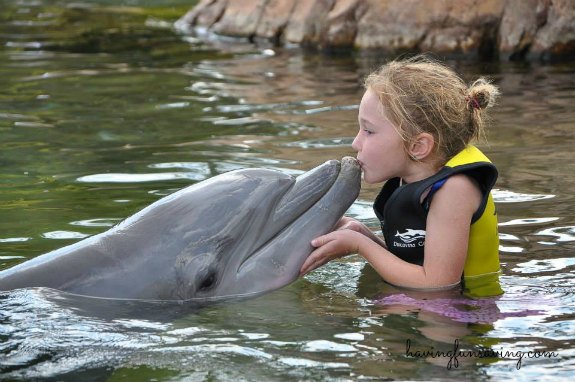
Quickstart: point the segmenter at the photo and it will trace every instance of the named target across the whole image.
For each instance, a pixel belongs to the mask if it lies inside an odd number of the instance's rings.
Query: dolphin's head
[[[190,226],[182,228],[186,245],[179,253],[175,261],[176,287],[169,298],[185,300],[217,300],[226,298],[256,295],[285,286],[297,278],[302,264],[313,249],[309,242],[314,238],[329,232],[357,197],[360,189],[360,166],[355,158],[345,157],[341,161],[331,160],[296,178],[278,171],[263,169],[247,169],[230,172],[201,183],[191,190],[195,197],[189,201],[195,204],[193,222],[187,221]],[[174,195],[183,201],[182,195]]]

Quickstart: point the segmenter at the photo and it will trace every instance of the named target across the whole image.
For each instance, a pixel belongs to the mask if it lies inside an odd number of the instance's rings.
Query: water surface
[[[501,170],[494,194],[500,220],[503,297],[478,306],[466,299],[445,307],[442,299],[455,296],[411,294],[385,285],[362,260],[354,255],[316,271],[284,289],[256,299],[201,308],[141,306],[102,301],[86,301],[40,288],[0,293],[0,371],[7,379],[134,380],[360,380],[565,379],[575,371],[573,291],[575,225],[573,151],[575,140],[575,64],[548,65],[449,61],[470,81],[487,74],[500,86],[503,96],[494,113],[488,142],[480,146]],[[354,154],[350,144],[357,128],[356,117],[363,76],[390,57],[371,55],[324,56],[289,48],[277,48],[238,41],[203,41],[175,30],[172,24],[191,4],[184,0],[60,1],[0,1],[0,266],[1,270],[105,230],[148,204],[185,186],[237,168],[266,167],[297,175],[326,160]],[[364,185],[360,197],[348,213],[377,230],[377,221],[370,207],[379,187]],[[422,353],[431,349],[447,352],[456,344],[463,350],[508,352],[506,357],[459,356],[457,367],[446,368],[451,360]],[[403,304],[379,304],[379,298],[404,295]],[[529,352],[549,352],[550,357],[528,358]],[[449,308],[470,314],[450,317]],[[516,357],[524,355],[519,369]]]

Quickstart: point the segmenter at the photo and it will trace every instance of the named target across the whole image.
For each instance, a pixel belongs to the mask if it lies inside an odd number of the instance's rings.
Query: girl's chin
[[[370,184],[374,184],[379,182],[373,181],[369,176],[368,174],[367,177],[365,171],[363,171],[362,174],[362,179],[365,183]]]
[[[371,177],[369,173],[367,175],[365,170],[362,170],[362,180],[367,184],[377,184],[386,181],[378,178],[375,179]]]

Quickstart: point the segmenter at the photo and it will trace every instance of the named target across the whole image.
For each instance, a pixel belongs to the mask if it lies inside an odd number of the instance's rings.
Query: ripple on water
[[[59,231],[54,231],[46,232],[41,235],[41,237],[48,239],[62,240],[63,239],[82,239],[87,237],[91,235],[82,233],[74,231],[57,230]]]
[[[317,139],[300,141],[296,141],[283,144],[281,146],[288,147],[295,147],[307,149],[332,148],[345,147],[349,147],[352,142],[352,138],[333,138],[329,139]]]
[[[571,266],[575,265],[575,258],[556,258],[552,259],[539,259],[517,264],[512,270],[514,272],[526,274],[537,273],[556,272],[565,270]]]
[[[121,221],[123,219],[111,218],[96,218],[94,219],[89,219],[85,220],[73,221],[69,223],[70,225],[88,227],[112,227]]]
[[[260,350],[250,347],[226,343],[220,344],[215,344],[205,344],[186,346],[165,347],[150,349],[151,352],[164,353],[169,353],[172,355],[182,353],[186,354],[189,353],[201,353],[205,355],[211,354],[226,353],[228,354],[246,356],[252,358],[268,360],[273,359],[272,355]]]
[[[315,340],[306,342],[302,345],[301,350],[305,352],[334,352],[339,353],[356,352],[359,350],[351,345],[325,340]]]
[[[365,335],[361,333],[341,333],[339,334],[335,334],[334,337],[337,338],[352,341],[362,341],[365,339]]]
[[[511,253],[521,253],[525,251],[525,248],[517,246],[509,246],[501,245],[499,246],[499,250],[500,252]]]
[[[301,105],[301,102],[295,102],[293,103],[280,103],[258,104],[243,104],[221,105],[216,106],[215,108],[218,112],[227,113],[251,113],[261,111],[272,111],[280,109],[288,109],[297,106]]]
[[[32,239],[31,237],[13,237],[11,238],[0,238],[0,243],[7,243],[20,242],[24,242],[28,241]]]
[[[197,173],[198,175],[209,176],[210,174],[210,169],[207,163],[201,162],[166,162],[164,163],[157,163],[151,164],[147,167],[152,168],[164,169],[177,168],[184,169],[188,170],[193,173]]]
[[[78,182],[85,183],[137,183],[161,181],[181,179],[187,179],[197,181],[205,180],[205,175],[198,174],[193,172],[164,172],[162,173],[148,173],[140,174],[118,173],[110,173],[89,175],[80,177],[76,179]]]
[[[550,236],[555,238],[554,241],[555,243],[562,242],[570,242],[575,241],[575,226],[563,226],[557,227],[547,228],[542,230],[535,233],[535,235],[546,236]]]
[[[493,189],[493,198],[496,203],[509,203],[530,202],[539,200],[550,199],[556,197],[556,195],[550,194],[535,194],[519,193],[508,190]]]
[[[328,112],[338,111],[355,110],[359,109],[359,106],[354,104],[354,105],[331,106],[322,107],[310,109],[302,110],[297,110],[292,113],[294,114],[303,114],[308,115],[321,113]]]
[[[215,125],[240,126],[250,125],[263,123],[268,121],[261,119],[253,117],[238,117],[236,118],[223,118],[213,121],[214,126]]]
[[[159,110],[170,109],[176,109],[189,107],[191,105],[190,102],[172,102],[174,103],[169,103],[157,105],[154,107]]]
[[[543,224],[548,223],[559,220],[559,218],[557,217],[544,217],[542,218],[530,218],[514,219],[504,222],[499,223],[499,226],[509,226],[526,225]]]
[[[227,89],[228,84],[221,82],[211,82],[200,81],[192,83],[188,88],[184,90],[194,91],[192,92],[202,95],[208,95],[212,96],[214,95],[222,97],[231,96],[231,94],[227,94],[223,91]]]
[[[285,357],[280,357],[278,360],[279,363],[287,365],[292,367],[305,368],[323,368],[327,369],[336,368],[348,368],[351,366],[347,363],[339,362],[321,362],[303,358]]]

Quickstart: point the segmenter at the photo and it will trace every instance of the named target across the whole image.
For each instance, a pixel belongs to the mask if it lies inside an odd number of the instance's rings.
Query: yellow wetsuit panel
[[[498,281],[498,276],[500,272],[498,224],[496,208],[490,191],[482,215],[471,225],[468,246],[468,251],[463,273],[464,293],[474,297],[480,297],[497,295],[503,293]],[[446,166],[453,168],[479,162],[491,162],[480,150],[473,146],[469,146],[447,162]]]

